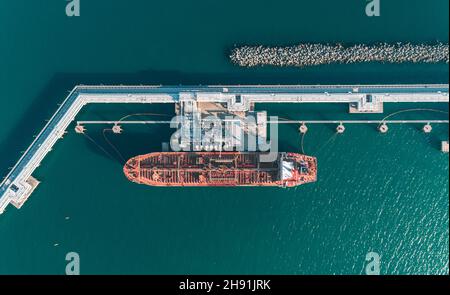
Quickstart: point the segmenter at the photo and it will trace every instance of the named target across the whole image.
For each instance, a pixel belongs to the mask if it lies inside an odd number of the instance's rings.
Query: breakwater
[[[449,45],[441,43],[431,45],[425,44],[398,43],[394,44],[380,43],[372,45],[360,44],[349,46],[345,46],[341,44],[330,44],[306,43],[293,46],[281,47],[257,46],[243,46],[232,49],[229,57],[233,63],[243,67],[251,67],[267,65],[285,67],[283,66],[305,67],[336,63],[341,64],[364,63],[370,62],[393,63],[449,63]]]

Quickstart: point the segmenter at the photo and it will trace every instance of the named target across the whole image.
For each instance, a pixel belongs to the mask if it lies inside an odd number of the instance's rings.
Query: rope
[[[336,133],[334,133],[317,151],[316,154],[317,154],[325,147],[330,143],[336,139],[338,134]]]
[[[389,118],[393,116],[401,113],[419,111],[426,111],[440,113],[448,114],[448,112],[446,111],[439,110],[435,109],[423,108],[416,108],[412,109],[408,109],[395,112],[391,114],[390,114],[382,119],[382,122],[377,126],[380,127],[380,125],[384,124],[384,120],[385,121]]]
[[[161,116],[172,117],[172,116],[167,114],[151,113],[132,113],[134,114],[129,114],[121,118],[117,123],[119,123],[124,120],[130,117],[135,116],[153,116],[151,115],[157,116]],[[145,124],[146,128],[147,127],[150,131],[152,127],[149,125]]]
[[[158,116],[162,116],[173,117],[170,115],[166,114],[150,113],[132,113],[134,114],[129,114],[121,118],[118,122],[120,122],[130,117],[135,116],[151,116],[153,115]]]
[[[103,136],[105,140],[112,148],[120,158],[125,165],[126,161],[122,155],[119,151],[112,143],[107,137],[105,132],[108,131],[112,131],[112,129],[103,129]]]
[[[114,157],[107,151],[101,146],[93,139],[88,135],[86,133],[82,133],[83,135],[93,143],[109,157],[114,160]]]
[[[301,148],[302,154],[305,154],[304,149],[304,138],[306,134],[307,133],[303,133],[301,137]]]

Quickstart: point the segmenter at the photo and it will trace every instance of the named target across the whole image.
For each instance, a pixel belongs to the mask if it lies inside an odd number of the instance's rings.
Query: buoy
[[[428,123],[425,125],[424,125],[422,129],[424,133],[430,133],[432,130],[432,126]]]
[[[382,123],[378,128],[378,130],[382,133],[386,133],[388,130],[388,126],[384,123]]]
[[[86,130],[84,126],[80,125],[77,125],[75,128],[75,132],[79,134],[83,134],[85,131]]]
[[[300,133],[305,134],[308,130],[307,126],[303,123],[299,128]]]
[[[340,134],[344,133],[345,129],[344,125],[341,123],[337,126],[336,131],[338,131],[336,132]]]

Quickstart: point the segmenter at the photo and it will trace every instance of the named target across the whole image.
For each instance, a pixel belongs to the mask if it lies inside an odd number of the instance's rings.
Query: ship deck
[[[180,155],[176,153],[157,153],[156,155],[144,156],[139,159],[140,166],[139,171],[139,182],[150,185],[181,186],[221,186],[244,185],[276,185],[279,178],[279,166],[277,161],[268,163],[260,163],[258,154],[254,153],[224,153],[188,153]]]

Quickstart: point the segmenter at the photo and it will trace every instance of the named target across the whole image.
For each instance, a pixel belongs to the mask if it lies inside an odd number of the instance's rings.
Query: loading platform
[[[348,103],[351,113],[382,112],[382,103],[399,102],[449,102],[448,84],[428,85],[329,85],[320,86],[314,85],[259,85],[237,86],[175,86],[171,87],[163,86],[76,86],[69,94],[61,105],[0,184],[0,214],[3,213],[8,204],[12,203],[19,207],[27,200],[39,182],[33,178],[32,174],[55,144],[64,134],[69,125],[84,106],[91,103],[179,103],[185,101],[208,102],[219,102],[226,103],[228,111],[235,112],[246,112],[256,103]]]

